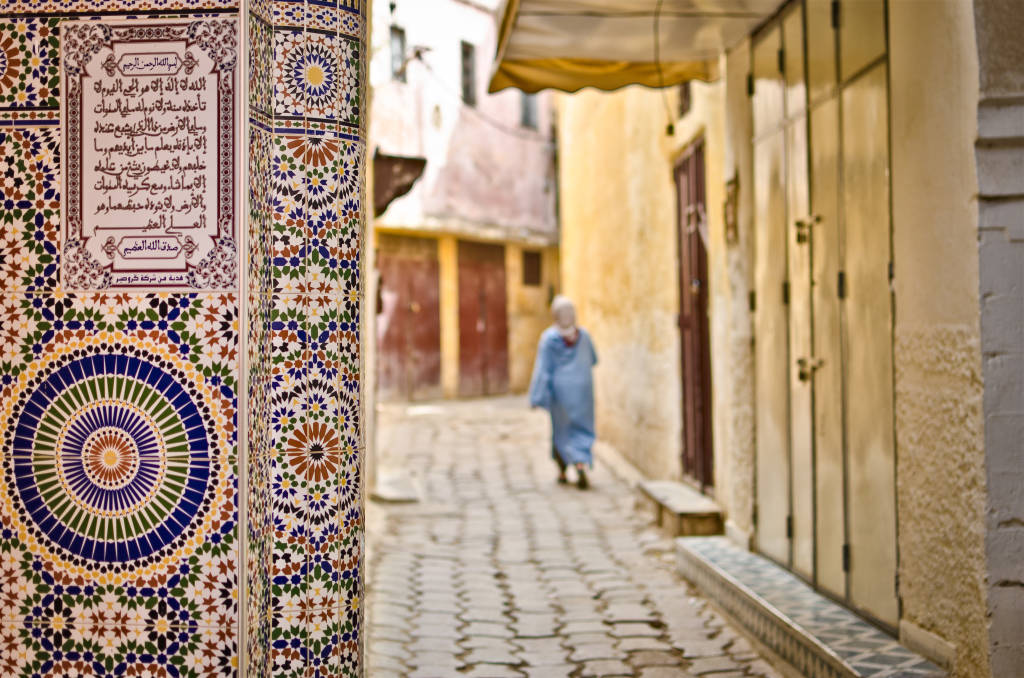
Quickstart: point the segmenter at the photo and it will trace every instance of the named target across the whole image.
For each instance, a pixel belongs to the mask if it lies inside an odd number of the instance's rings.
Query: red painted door
[[[459,395],[464,396],[492,395],[508,392],[508,334],[506,304],[505,252],[503,246],[460,241],[458,247],[459,321]]]
[[[713,455],[711,425],[711,377],[708,302],[708,273],[706,243],[707,231],[705,203],[703,142],[698,142],[675,168],[679,206],[680,308],[679,320],[681,341],[682,375],[683,471],[706,491],[713,485]]]
[[[378,266],[380,277],[382,309],[377,318],[378,346],[378,393],[382,400],[417,400],[435,398],[441,395],[439,276],[436,241],[383,235],[379,237]]]

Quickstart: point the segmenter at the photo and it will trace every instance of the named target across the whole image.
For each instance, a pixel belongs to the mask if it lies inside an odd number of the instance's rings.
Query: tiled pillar
[[[361,129],[364,0],[241,3],[236,0],[9,0],[0,6],[0,425],[0,675],[360,676],[362,501],[360,489],[359,362],[360,253],[363,149]],[[118,287],[105,259],[90,255],[66,205],[71,169],[60,141],[74,126],[59,107],[74,59],[61,60],[62,51],[111,44],[105,28],[117,20],[152,23],[159,17],[200,23],[188,33],[191,47],[219,60],[222,75],[234,69],[220,121],[235,133],[233,140],[211,134],[207,142],[220,145],[231,193],[209,196],[220,209],[215,247],[168,288],[140,283]],[[72,22],[97,20],[77,35]]]
[[[248,665],[250,675],[295,676],[359,676],[360,666],[362,511],[360,492],[359,338],[361,217],[364,145],[361,137],[362,22],[358,0],[280,0],[254,4],[249,13],[253,76],[249,104],[250,162],[249,332],[250,422],[248,514],[250,519]]]

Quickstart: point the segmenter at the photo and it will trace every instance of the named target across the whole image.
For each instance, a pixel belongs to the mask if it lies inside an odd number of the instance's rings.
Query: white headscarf
[[[556,295],[552,301],[551,306],[551,311],[554,322],[553,326],[559,333],[564,338],[568,340],[574,340],[577,334],[576,313],[573,303],[565,296],[561,295]]]

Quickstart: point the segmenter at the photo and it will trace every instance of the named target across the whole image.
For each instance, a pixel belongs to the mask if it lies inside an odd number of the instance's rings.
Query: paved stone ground
[[[510,676],[544,677],[637,676],[642,678],[779,676],[674,572],[670,541],[649,527],[646,517],[635,513],[633,492],[598,462],[588,492],[555,484],[556,469],[548,456],[548,425],[545,413],[528,411],[522,398],[505,398],[429,405],[382,406],[378,427],[381,469],[408,469],[423,499],[416,504],[371,503],[368,507],[368,678],[476,676],[495,678]]]

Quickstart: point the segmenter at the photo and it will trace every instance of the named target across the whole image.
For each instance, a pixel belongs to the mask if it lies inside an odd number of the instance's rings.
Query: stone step
[[[847,609],[818,593],[796,576],[767,559],[740,547],[726,537],[687,537],[676,539],[677,564],[680,574],[690,581],[757,641],[791,666],[797,675],[815,678],[945,678],[946,672],[924,658],[905,648],[895,639]]]
[[[670,481],[645,481],[638,484],[641,502],[648,509],[654,513],[656,523],[671,536],[695,536],[718,535],[723,533],[723,523],[721,509],[715,501],[683,483]]]

